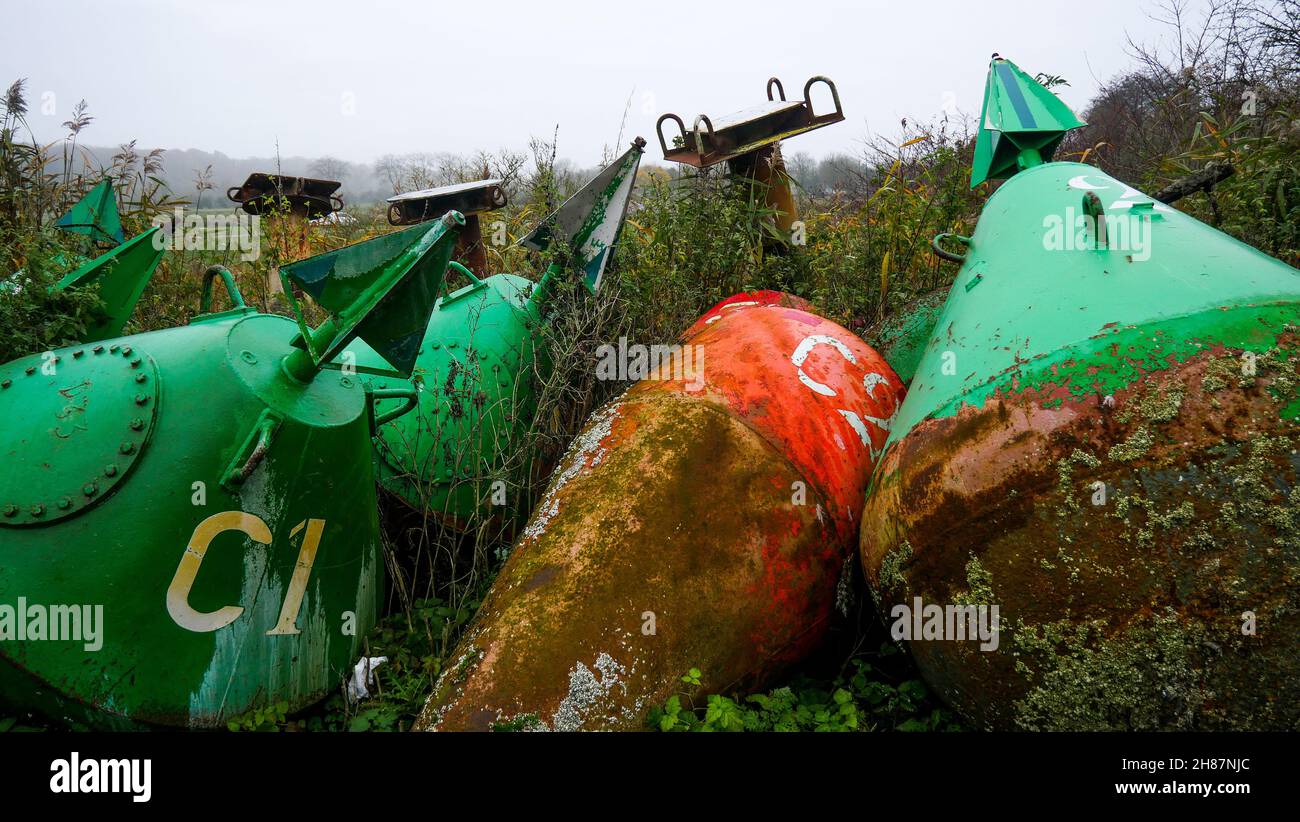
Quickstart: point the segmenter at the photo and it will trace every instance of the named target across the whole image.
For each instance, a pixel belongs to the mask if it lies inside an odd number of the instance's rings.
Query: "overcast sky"
[[[28,77],[29,122],[41,140],[58,139],[73,104],[84,97],[96,119],[81,139],[91,145],[112,145],[138,138],[141,147],[196,148],[243,156],[285,155],[330,155],[366,163],[385,153],[524,149],[530,135],[549,137],[558,123],[560,156],[588,166],[615,140],[630,97],[625,141],[640,133],[652,143],[647,159],[662,159],[653,131],[658,114],[672,110],[689,123],[698,112],[719,116],[765,100],[764,81],[775,74],[794,97],[810,75],[827,74],[838,87],[848,121],[798,138],[789,149],[818,155],[856,150],[865,134],[896,134],[900,117],[930,118],[949,106],[977,115],[988,56],[997,50],[1032,74],[1041,71],[1065,76],[1071,85],[1057,91],[1073,107],[1083,106],[1101,83],[1129,66],[1124,33],[1144,42],[1165,33],[1142,13],[1151,0],[1088,1],[936,0],[842,3],[799,0],[768,2],[442,2],[231,0],[192,2],[32,0],[6,4],[4,30],[0,32],[0,84]]]

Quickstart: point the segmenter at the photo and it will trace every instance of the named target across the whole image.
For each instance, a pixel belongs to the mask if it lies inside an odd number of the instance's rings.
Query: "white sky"
[[[602,146],[614,143],[629,95],[632,100],[624,141],[639,133],[651,143],[646,160],[662,160],[653,126],[660,112],[675,111],[689,124],[698,112],[721,116],[765,99],[764,81],[779,76],[793,98],[812,74],[828,75],[838,87],[848,121],[793,140],[789,150],[821,155],[856,150],[867,133],[896,134],[900,117],[927,119],[952,102],[964,113],[978,114],[987,59],[996,50],[1028,71],[1064,75],[1072,85],[1057,91],[1074,108],[1085,104],[1099,84],[1130,66],[1124,33],[1144,42],[1165,34],[1142,13],[1151,0],[1036,0],[917,0],[913,2],[615,2],[391,2],[387,0],[202,0],[198,2],[9,0],[0,37],[0,87],[27,76],[30,124],[41,140],[57,139],[74,103],[85,97],[96,120],[81,136],[88,145],[112,145],[138,138],[140,147],[197,148],[238,156],[272,156],[277,138],[283,156],[336,156],[366,163],[385,153],[525,149],[530,135],[549,137],[559,124],[559,154],[583,166],[598,162]],[[53,114],[42,113],[42,100],[52,91]]]

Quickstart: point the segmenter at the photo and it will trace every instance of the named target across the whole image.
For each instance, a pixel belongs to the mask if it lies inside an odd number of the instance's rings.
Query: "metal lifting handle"
[[[774,83],[778,91],[781,101],[786,101],[786,96],[781,82],[778,78],[774,76],[767,81],[767,96],[769,101],[774,101],[775,99],[772,93],[772,88]]]
[[[471,280],[475,286],[482,286],[486,283],[479,278],[467,267],[456,261],[449,261],[448,267],[462,274]]]
[[[224,471],[221,482],[222,486],[231,489],[237,488],[247,481],[264,459],[281,425],[281,418],[269,410],[265,409]]]
[[[814,112],[810,92],[812,86],[816,83],[820,82],[825,84],[830,89],[835,106],[835,111],[834,115],[821,115],[827,117],[833,116],[842,118],[843,114],[840,100],[837,89],[833,81],[826,77],[818,75],[809,79],[805,85],[804,92],[804,100],[810,119],[818,119]]]
[[[200,305],[200,314],[206,314],[211,313],[212,294],[212,285],[213,279],[219,276],[223,281],[233,308],[240,309],[247,307],[232,274],[227,268],[221,265],[213,265],[206,270],[204,274]]]
[[[935,236],[932,241],[931,246],[934,253],[942,259],[960,264],[965,262],[965,254],[961,255],[944,250],[941,246],[942,241],[948,238],[955,240],[968,248],[972,245],[972,238],[951,233],[942,233]]]
[[[666,113],[658,119],[656,126],[656,131],[665,157],[667,157],[669,150],[664,139],[662,128],[663,121],[671,119],[676,122],[679,128],[680,138],[685,147],[686,133],[684,123],[680,117],[672,113]]]
[[[418,400],[418,391],[414,388],[367,388],[368,401],[371,417],[371,427],[372,435],[376,434],[378,428],[398,418],[411,411],[416,407]],[[389,399],[405,399],[406,403],[400,407],[380,415],[376,413],[376,402]]]
[[[457,271],[467,277],[471,282],[471,288],[475,291],[487,286],[486,282],[478,277],[467,267],[456,261],[448,261],[448,269]],[[445,307],[443,299],[447,286],[447,280],[445,276],[440,284],[438,294],[435,298],[435,307],[438,311]]]
[[[275,429],[273,424],[267,423],[260,428],[256,444],[249,457],[238,473],[238,479],[241,484],[248,479],[256,468],[262,461],[270,447]]]
[[[1105,250],[1109,248],[1108,241],[1107,216],[1104,206],[1094,191],[1088,191],[1082,197],[1082,207],[1085,214],[1091,219],[1094,230],[1094,248],[1100,250]]]
[[[696,119],[693,126],[693,131],[697,136],[697,151],[701,148],[699,144],[700,125],[702,121],[707,127],[707,132],[710,139],[710,145],[712,145],[714,134],[714,129],[710,119],[705,114],[699,114]]]

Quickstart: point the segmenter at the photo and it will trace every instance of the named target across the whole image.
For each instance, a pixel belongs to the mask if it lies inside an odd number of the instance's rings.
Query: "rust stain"
[[[1143,375],[1110,397],[1079,399],[1063,383],[997,393],[979,407],[964,407],[954,416],[922,422],[884,457],[863,518],[860,547],[865,573],[887,618],[891,605],[919,598],[943,604],[978,595],[1001,608],[1003,639],[998,652],[980,653],[971,643],[915,640],[909,644],[924,675],[949,703],[978,725],[996,728],[1290,728],[1300,716],[1300,661],[1295,644],[1300,625],[1295,592],[1300,578],[1300,494],[1297,489],[1299,431],[1279,413],[1286,396],[1293,396],[1298,362],[1282,353],[1242,378],[1236,353],[1209,347],[1195,357]],[[1243,613],[1260,618],[1258,635],[1242,635]],[[1294,350],[1296,340],[1286,337],[1279,351]]]

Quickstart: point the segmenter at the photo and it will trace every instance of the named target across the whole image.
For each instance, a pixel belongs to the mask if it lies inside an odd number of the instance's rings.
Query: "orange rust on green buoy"
[[[595,414],[559,467],[547,492],[439,683],[416,727],[441,730],[488,730],[502,727],[564,730],[641,728],[647,710],[680,690],[682,673],[698,667],[705,693],[758,687],[819,644],[834,612],[836,586],[852,553],[867,480],[904,391],[885,361],[848,330],[798,307],[793,297],[761,291],[724,300],[683,336],[676,361],[661,360],[657,371]]]
[[[933,248],[962,266],[915,365],[906,400],[895,420],[862,518],[861,559],[878,607],[933,691],[975,727],[1024,730],[1295,729],[1300,717],[1300,272],[1085,164],[1050,161],[1053,147],[1078,120],[1038,82],[997,56],[990,67],[972,182],[1010,177],[990,198],[971,237],[939,236]],[[997,631],[972,638],[971,623]]]

